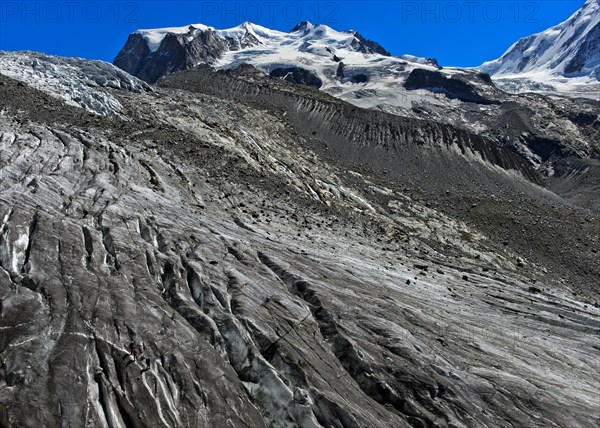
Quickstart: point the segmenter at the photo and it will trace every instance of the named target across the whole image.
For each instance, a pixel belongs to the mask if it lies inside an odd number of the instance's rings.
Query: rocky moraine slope
[[[599,424],[600,310],[598,301],[600,230],[598,203],[598,104],[528,95],[494,104],[503,114],[489,117],[498,124],[482,130],[413,115],[408,117],[358,107],[320,91],[272,77],[248,65],[218,72],[208,65],[172,74],[151,86],[108,64],[25,53],[0,53],[0,426],[213,427],[589,427]]]
[[[289,32],[276,31],[247,22],[233,28],[220,30],[200,24],[185,27],[139,30],[131,34],[113,63],[119,67],[149,83],[156,83],[178,72],[199,68],[233,72],[243,68],[246,74],[266,75],[313,88],[358,107],[452,127],[482,137],[497,146],[507,147],[525,159],[551,183],[557,174],[564,176],[573,173],[572,184],[553,188],[563,195],[576,187],[580,189],[571,195],[579,203],[586,203],[595,198],[580,197],[582,181],[584,189],[597,188],[600,129],[597,112],[600,101],[595,70],[600,57],[594,49],[588,47],[600,14],[599,0],[589,0],[576,14],[564,23],[517,44],[524,49],[513,49],[501,59],[476,69],[442,67],[433,59],[405,55],[395,58],[379,44],[368,40],[354,30],[339,32],[327,26],[301,22]],[[565,87],[579,87],[578,92],[555,92],[560,90],[554,87],[553,98],[533,93],[506,93],[501,88],[513,90],[505,83],[527,78],[514,73],[535,73],[553,59],[553,53],[560,52],[561,68],[556,63],[545,80],[560,79]],[[562,75],[564,63],[581,56],[587,58],[582,69],[591,76]],[[513,63],[519,63],[519,70],[505,71]],[[574,94],[585,93],[585,98],[573,98]],[[492,72],[493,77],[480,71]],[[588,171],[583,179],[581,171]]]

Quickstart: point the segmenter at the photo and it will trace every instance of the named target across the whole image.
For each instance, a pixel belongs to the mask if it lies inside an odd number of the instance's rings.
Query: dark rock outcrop
[[[215,34],[212,30],[201,31],[190,27],[190,34],[167,34],[156,51],[151,52],[146,41],[142,35],[135,33],[130,35],[125,45],[114,60],[115,65],[133,75],[152,84],[162,77],[177,71],[191,68],[200,63],[211,63],[218,59],[223,53],[229,49],[229,43]],[[192,37],[191,41],[186,39]]]
[[[371,40],[365,38],[361,34],[354,30],[350,30],[349,33],[354,35],[356,39],[352,45],[356,48],[361,52],[368,54],[374,53],[386,56],[391,56],[390,52],[386,50],[383,46],[378,43]]]
[[[344,78],[345,65],[343,62],[339,62],[338,66],[336,70],[336,76],[341,79],[342,78]]]
[[[475,85],[463,78],[458,76],[448,76],[436,71],[432,71],[425,69],[417,68],[410,73],[403,86],[409,90],[417,90],[422,89],[437,92],[441,92],[451,99],[457,99],[461,101],[480,104],[491,104],[496,103],[496,101],[485,97],[480,94]],[[487,84],[492,85],[489,75],[487,78],[482,74],[481,80]]]
[[[572,59],[566,64],[564,71],[566,75],[576,75],[580,73],[586,65],[592,63],[600,57],[600,24],[597,24],[586,36],[581,43]],[[596,70],[597,76],[600,72],[600,66]]]
[[[428,57],[429,58],[425,58],[425,59],[429,65],[431,65],[439,69],[443,69],[442,68],[439,64],[436,58],[432,58]]]
[[[338,66],[336,70],[336,77],[340,79],[343,83],[349,81],[356,84],[363,83],[367,83],[369,80],[369,75],[365,73],[358,72],[355,70],[351,70],[348,75],[346,66],[343,62],[339,62]]]
[[[352,75],[350,78],[351,82],[356,84],[363,83],[367,83],[369,80],[369,76],[366,74],[360,73],[359,73]]]
[[[289,82],[318,89],[323,85],[322,80],[314,73],[300,67],[286,67],[282,68],[278,68],[274,69],[270,72],[270,76],[282,79]]]

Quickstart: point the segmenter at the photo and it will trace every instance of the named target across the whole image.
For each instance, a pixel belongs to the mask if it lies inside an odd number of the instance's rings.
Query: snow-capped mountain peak
[[[191,36],[198,31],[202,31],[213,30],[213,28],[200,24],[187,25],[189,26],[154,29],[141,29],[136,31],[133,35],[139,35],[144,39],[151,53],[158,50],[165,37],[169,34],[178,34]]]
[[[435,60],[408,55],[394,57],[378,43],[367,39],[355,30],[338,31],[326,25],[303,21],[287,32],[272,30],[247,21],[230,29],[217,29],[199,24],[184,27],[149,30],[139,30],[132,34],[114,62],[117,66],[150,83],[175,72],[207,64],[218,70],[229,70],[250,66],[270,76],[316,88],[361,107],[376,108],[409,114],[413,106],[422,102],[423,94],[416,89],[428,90],[432,97],[437,94],[435,102],[450,104],[457,99],[475,103],[483,101],[469,81],[481,86],[483,91],[495,90],[490,82],[483,81],[477,72],[471,70],[441,69]]]
[[[311,31],[314,27],[314,26],[311,22],[307,21],[303,21],[299,23],[289,32],[291,33],[295,33],[299,32],[304,33],[308,31]]]
[[[290,61],[311,62],[303,53],[324,57],[336,67],[338,62],[348,56],[369,54],[390,56],[389,52],[376,42],[370,41],[354,30],[337,31],[327,25],[315,24],[305,21],[298,24],[289,32],[276,31],[247,21],[235,27],[226,29],[217,29],[201,24],[193,24],[188,26],[138,30],[130,35],[128,41],[115,60],[116,65],[149,82],[176,71],[189,68],[202,63],[207,63],[223,68],[226,64],[261,63],[265,56],[278,57],[280,64]]]
[[[479,67],[480,71],[490,74],[500,82],[509,83],[521,79],[548,85],[563,85],[567,82],[573,84],[581,84],[600,81],[600,0],[589,0],[567,20],[542,32],[523,38],[512,45],[503,56],[496,60],[485,63]]]

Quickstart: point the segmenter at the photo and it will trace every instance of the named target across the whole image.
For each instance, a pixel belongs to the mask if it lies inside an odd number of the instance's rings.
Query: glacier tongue
[[[6,52],[0,51],[0,73],[13,78],[60,99],[64,100],[67,104],[82,108],[99,115],[116,118],[124,118],[123,107],[117,98],[102,89],[109,88],[137,92],[141,92],[150,89],[149,85],[116,67],[111,64],[101,61],[92,61],[75,58],[56,57],[34,52]]]

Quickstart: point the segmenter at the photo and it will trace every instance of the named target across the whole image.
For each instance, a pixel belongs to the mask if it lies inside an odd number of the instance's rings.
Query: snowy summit
[[[218,70],[235,69],[246,63],[269,75],[316,88],[364,108],[390,108],[408,110],[422,95],[405,91],[404,85],[413,70],[420,69],[448,76],[455,74],[474,75],[478,72],[450,68],[441,69],[435,59],[405,55],[395,58],[381,45],[367,39],[355,30],[338,31],[328,26],[304,21],[295,26],[290,32],[276,31],[248,22],[233,28],[220,30],[200,24],[189,25],[185,27],[139,30],[130,35],[128,41],[115,60],[115,65],[152,84],[163,77],[178,71],[192,68],[202,64],[208,64]]]
[[[493,76],[499,85],[508,88],[512,87],[517,89],[519,85],[530,85],[534,90],[536,85],[558,90],[567,91],[573,87],[598,82],[600,78],[600,0],[588,0],[581,9],[564,22],[539,33],[524,38],[513,44],[503,56],[496,60],[484,63],[478,69]]]

